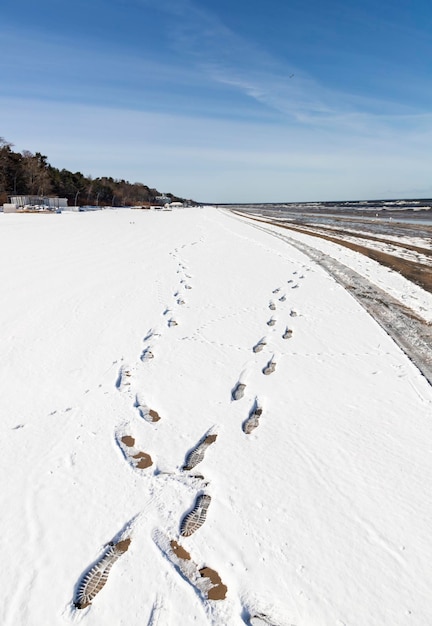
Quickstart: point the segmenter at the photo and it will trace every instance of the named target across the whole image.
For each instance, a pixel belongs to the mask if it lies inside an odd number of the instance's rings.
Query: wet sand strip
[[[291,227],[296,230],[304,230],[305,233],[313,235],[312,228],[317,236],[332,236],[330,235],[341,237],[353,237],[393,246],[428,256],[432,258],[432,249],[394,240],[369,234],[363,231],[345,230],[338,228],[333,228],[312,224],[305,224],[299,225],[294,223],[289,225],[280,223],[281,226]]]

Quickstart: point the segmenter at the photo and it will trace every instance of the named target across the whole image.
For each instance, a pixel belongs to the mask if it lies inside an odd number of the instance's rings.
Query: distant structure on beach
[[[67,198],[40,196],[24,196],[10,196],[10,202],[3,204],[3,210],[5,213],[24,212],[49,211],[54,212],[58,210],[68,208],[68,202]]]

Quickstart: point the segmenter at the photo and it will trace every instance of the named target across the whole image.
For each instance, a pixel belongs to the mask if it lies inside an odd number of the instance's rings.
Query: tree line
[[[158,190],[138,182],[134,183],[110,177],[97,177],[85,176],[79,171],[74,173],[65,169],[59,169],[49,164],[46,156],[38,152],[34,153],[26,150],[20,153],[13,151],[13,144],[0,137],[0,205],[7,203],[10,196],[28,195],[37,196],[55,196],[67,198],[69,205],[114,206],[134,206],[160,203],[159,199],[162,195]],[[167,193],[168,201],[179,201],[186,202],[184,198]]]

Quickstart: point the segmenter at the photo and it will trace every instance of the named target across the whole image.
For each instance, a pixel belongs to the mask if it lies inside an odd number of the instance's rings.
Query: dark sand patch
[[[143,470],[151,466],[153,463],[151,456],[147,453],[140,450],[135,447],[135,438],[129,435],[125,435],[116,439],[126,461],[135,469]]]
[[[157,411],[148,407],[144,404],[140,404],[137,398],[135,405],[138,410],[141,417],[148,422],[153,423],[158,422],[161,418]]]
[[[207,594],[208,599],[213,600],[221,600],[225,599],[228,589],[226,585],[222,583],[222,581],[218,573],[214,570],[208,567],[205,567],[199,570],[201,577],[208,579],[212,585],[208,591]]]
[[[217,572],[206,565],[199,567],[196,562],[192,559],[190,553],[183,548],[175,539],[170,540],[165,534],[158,530],[153,533],[153,538],[156,544],[162,552],[175,568],[199,593],[203,600],[221,601],[225,599],[228,589]]]
[[[133,455],[132,458],[137,460],[137,462],[135,466],[137,469],[145,469],[151,466],[152,464],[152,460],[150,455],[141,451],[139,451],[139,452]]]
[[[177,541],[173,540],[171,540],[170,545],[173,551],[176,555],[179,558],[183,560],[191,560],[191,556],[190,555]]]
[[[157,411],[153,410],[154,409],[149,409],[149,415],[151,419],[152,422],[156,422],[160,420],[161,419]]]

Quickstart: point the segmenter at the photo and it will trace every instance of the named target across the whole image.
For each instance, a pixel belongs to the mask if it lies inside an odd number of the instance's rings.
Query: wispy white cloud
[[[417,106],[407,106],[391,99],[361,95],[342,88],[327,87],[317,76],[313,76],[301,67],[296,67],[275,57],[261,44],[247,40],[226,26],[216,14],[203,8],[192,0],[157,0],[158,8],[175,17],[175,27],[171,32],[171,43],[210,80],[239,92],[263,106],[286,118],[287,123],[292,122],[348,132],[370,134],[379,131],[386,132],[389,127],[403,123],[416,125],[420,120],[424,122],[424,110]],[[155,5],[155,0],[141,0],[148,5]]]
[[[390,135],[356,139],[343,133],[337,134],[311,127],[307,128],[193,117],[82,105],[65,104],[59,107],[54,103],[32,100],[9,100],[0,98],[0,117],[3,123],[0,133],[15,144],[18,150],[28,149],[45,153],[53,165],[95,176],[107,175],[145,183],[164,191],[171,191],[187,197],[218,202],[243,201],[274,201],[363,198],[388,196],[390,188],[395,196],[416,194],[403,194],[397,190],[424,189],[430,178],[429,166],[430,138],[406,131],[402,136]]]
[[[109,101],[115,106],[132,106],[146,110],[154,110],[159,106],[166,111],[173,110],[210,116],[228,116],[261,117],[275,123],[318,127],[330,131],[364,135],[388,132],[402,125],[425,123],[422,110],[416,107],[407,107],[389,99],[369,97],[330,87],[301,67],[294,67],[275,57],[266,49],[265,44],[247,40],[231,29],[214,13],[192,0],[118,0],[119,9],[130,10],[136,7],[165,15],[165,26],[161,36],[162,46],[153,50],[133,46],[123,50],[120,43],[109,49],[88,41],[77,44],[55,33],[48,38],[39,38],[36,53],[29,57],[27,49],[15,46],[19,32],[8,29],[5,33],[3,63],[9,79],[3,83],[12,94],[23,95],[80,100],[84,96],[95,104]],[[165,52],[170,48],[172,53],[167,57]],[[14,73],[14,67],[22,69]]]

